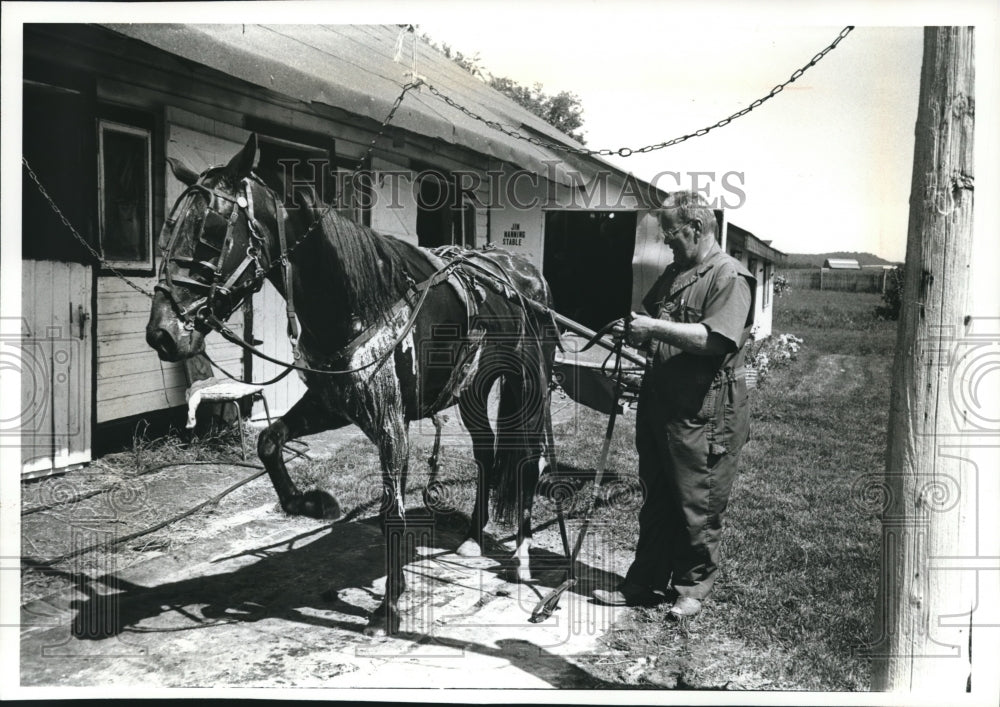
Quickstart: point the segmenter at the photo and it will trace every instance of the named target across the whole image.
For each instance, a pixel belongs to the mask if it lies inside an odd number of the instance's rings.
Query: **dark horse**
[[[284,204],[281,182],[253,172],[258,143],[254,135],[227,166],[209,169],[200,176],[171,159],[173,173],[188,186],[165,223],[161,244],[165,250],[146,333],[147,342],[163,360],[178,361],[204,351],[204,335],[215,329],[232,336],[222,323],[267,278],[293,307],[301,328],[296,362],[309,390],[292,408],[259,436],[258,451],[286,513],[333,519],[341,514],[336,499],[319,489],[301,493],[289,477],[280,451],[289,439],[355,423],[379,449],[384,489],[380,514],[386,543],[387,580],[384,599],[372,616],[366,633],[398,631],[398,597],[405,589],[400,541],[391,536],[402,527],[409,446],[408,424],[458,402],[462,420],[471,433],[479,474],[469,533],[458,552],[469,555],[481,553],[490,487],[494,487],[495,514],[518,523],[517,578],[527,580],[531,504],[539,474],[553,459],[548,383],[554,358],[556,336],[551,319],[519,302],[524,297],[549,306],[551,293],[538,271],[524,260],[500,250],[452,252],[454,272],[441,270],[446,261],[423,249],[373,231],[344,218],[304,193],[292,194]],[[487,413],[487,396],[499,380],[499,403],[495,433]]]

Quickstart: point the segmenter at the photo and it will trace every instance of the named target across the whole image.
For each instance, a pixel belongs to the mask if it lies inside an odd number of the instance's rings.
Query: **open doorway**
[[[543,273],[552,290],[556,310],[565,316],[594,329],[626,314],[630,308],[632,289],[632,261],[635,245],[636,213],[628,211],[552,211],[546,213]]]

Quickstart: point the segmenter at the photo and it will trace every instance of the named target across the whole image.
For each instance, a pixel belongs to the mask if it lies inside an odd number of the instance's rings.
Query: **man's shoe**
[[[686,618],[694,616],[700,612],[702,608],[702,602],[692,597],[686,596],[680,596],[668,612],[668,616],[675,619]]]
[[[626,586],[619,590],[607,590],[597,589],[592,592],[593,599],[600,604],[611,606],[653,606],[662,602],[664,597],[647,588],[633,588]]]

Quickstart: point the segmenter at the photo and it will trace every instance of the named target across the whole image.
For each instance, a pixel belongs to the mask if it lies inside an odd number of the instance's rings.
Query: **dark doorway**
[[[80,236],[96,248],[94,221],[95,188],[92,176],[95,172],[93,106],[84,92],[38,81],[25,80],[23,90],[23,130],[22,154],[48,194]],[[87,263],[94,263],[94,258],[84,245],[74,238],[26,170],[22,169],[22,257],[26,259],[43,259]]]
[[[631,304],[632,276],[631,265],[634,251],[637,220],[635,212],[553,211],[545,215],[544,275],[552,290],[557,312],[594,329],[626,314]]]

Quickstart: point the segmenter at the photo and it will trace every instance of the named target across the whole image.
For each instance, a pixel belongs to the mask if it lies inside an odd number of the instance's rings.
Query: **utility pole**
[[[995,531],[995,517],[997,470],[976,461],[988,438],[978,436],[976,401],[967,399],[960,393],[980,348],[976,327],[982,323],[982,306],[995,310],[995,303],[972,302],[973,230],[974,29],[970,27],[926,27],[911,190],[904,290],[895,356],[886,469],[882,487],[882,566],[876,610],[875,641],[870,647],[874,690],[907,691],[918,697],[939,696],[948,702],[997,684],[997,668],[981,661],[997,644],[997,628],[978,628],[990,603],[996,604],[999,572],[975,569],[997,553]],[[996,336],[985,344],[991,357],[999,355]],[[979,233],[980,244],[997,236]]]

